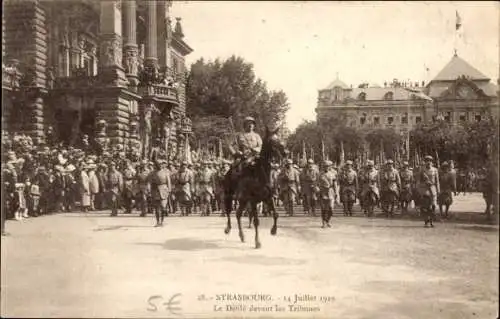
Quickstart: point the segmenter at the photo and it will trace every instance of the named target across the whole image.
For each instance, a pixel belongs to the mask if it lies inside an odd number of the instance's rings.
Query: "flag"
[[[305,145],[305,143],[303,140],[302,147],[302,160],[307,161],[307,157]]]
[[[456,31],[458,31],[462,25],[462,20],[457,10],[456,13]]]
[[[322,159],[323,161],[326,160],[325,149],[324,141],[322,139],[321,144]]]
[[[341,141],[340,144],[340,166],[343,166],[344,164],[344,159],[345,155],[344,152],[343,141]]]

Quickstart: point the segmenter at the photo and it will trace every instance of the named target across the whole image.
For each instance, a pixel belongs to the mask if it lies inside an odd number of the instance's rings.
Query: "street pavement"
[[[280,217],[277,237],[269,234],[272,218],[261,218],[261,249],[254,249],[254,229],[248,229],[248,218],[243,221],[246,243],[239,242],[236,219],[232,218],[233,230],[228,236],[224,234],[226,219],[218,216],[166,217],[164,227],[154,227],[154,217],[140,218],[138,214],[109,217],[109,212],[51,214],[18,222],[7,221],[7,231],[11,234],[1,240],[1,317],[71,317],[252,318],[365,318],[369,319],[442,318],[498,318],[498,226],[439,221],[434,228],[424,228],[421,220],[333,216],[332,228],[321,229],[319,217]],[[480,212],[485,209],[477,202],[469,207],[455,207],[457,212]],[[474,201],[473,197],[464,197],[464,201]]]

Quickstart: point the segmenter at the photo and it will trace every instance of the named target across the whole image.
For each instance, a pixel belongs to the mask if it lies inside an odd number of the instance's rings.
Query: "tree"
[[[206,116],[217,116],[223,118],[232,118],[236,130],[241,130],[244,116],[251,116],[256,118],[258,131],[262,134],[266,126],[275,127],[280,125],[289,107],[288,99],[283,91],[269,91],[265,82],[255,77],[252,64],[245,61],[240,57],[233,56],[222,62],[218,60],[206,62],[202,59],[195,62],[191,67],[187,85],[187,114],[195,121],[199,120]]]

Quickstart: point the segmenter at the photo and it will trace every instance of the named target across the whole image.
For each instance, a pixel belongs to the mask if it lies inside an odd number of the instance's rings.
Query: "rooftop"
[[[459,77],[463,75],[468,78],[472,80],[490,80],[489,78],[460,57],[455,54],[450,61],[437,75],[431,82],[438,81],[455,81]]]

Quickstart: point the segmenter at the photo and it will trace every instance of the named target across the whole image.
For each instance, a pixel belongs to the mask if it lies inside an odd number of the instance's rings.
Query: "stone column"
[[[160,68],[168,66],[167,55],[167,2],[163,0],[157,1],[157,49],[158,63]]]
[[[128,0],[123,2],[124,26],[123,34],[124,36],[123,40],[124,46],[123,50],[124,56],[123,58],[126,76],[129,82],[129,88],[134,91],[137,91],[138,79],[138,48],[136,36],[136,0]]]
[[[96,108],[98,111],[96,121],[105,120],[108,126],[108,135],[110,139],[110,144],[115,145],[123,145],[124,141],[124,132],[128,130],[129,114],[128,100],[122,97],[123,89],[127,86],[127,82],[122,64],[122,30],[121,1],[100,1],[100,44],[99,75],[99,92],[96,99]]]
[[[120,1],[103,1],[99,3],[101,8],[100,17],[100,47],[101,45],[99,64],[99,72],[102,84],[110,86],[125,86],[127,82],[125,76],[122,66],[122,56],[121,3]]]
[[[157,12],[156,1],[147,1],[145,3],[147,7],[147,17],[146,28],[147,28],[145,56],[145,65],[149,66],[153,66],[156,68],[158,63],[157,54]]]

